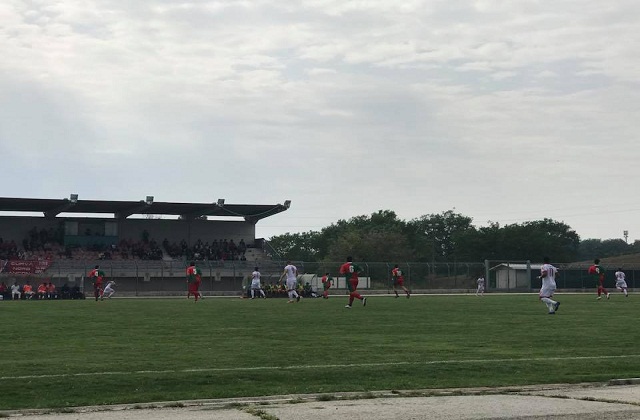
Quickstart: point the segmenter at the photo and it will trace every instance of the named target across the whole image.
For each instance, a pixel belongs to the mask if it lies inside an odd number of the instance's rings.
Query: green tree
[[[326,257],[326,261],[343,261],[348,256],[352,256],[355,260],[373,262],[400,261],[413,261],[413,253],[411,248],[405,235],[399,232],[387,231],[375,231],[367,232],[363,234],[354,229],[347,232],[338,238],[332,245]]]
[[[272,237],[269,241],[269,244],[275,254],[272,258],[285,260],[308,261],[317,261],[320,253],[319,245],[321,234],[318,232],[310,231],[308,232],[291,234],[289,233]]]
[[[417,261],[447,261],[457,259],[456,252],[456,241],[461,234],[475,229],[471,224],[472,218],[448,210],[440,214],[425,215],[410,221],[407,226],[407,230],[410,242],[416,252]]]

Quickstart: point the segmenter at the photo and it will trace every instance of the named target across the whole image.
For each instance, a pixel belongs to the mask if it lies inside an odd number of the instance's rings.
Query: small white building
[[[491,268],[490,270],[495,271],[496,283],[496,289],[499,290],[524,289],[531,289],[532,287],[531,282],[533,277],[538,276],[542,264],[512,263],[502,263]]]

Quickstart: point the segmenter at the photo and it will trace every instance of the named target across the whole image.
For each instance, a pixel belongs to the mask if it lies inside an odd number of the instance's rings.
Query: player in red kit
[[[366,306],[367,299],[359,294],[357,291],[357,287],[359,282],[359,274],[363,271],[361,267],[357,265],[352,262],[352,256],[347,257],[347,262],[342,265],[339,270],[339,273],[345,276],[350,294],[349,295],[349,304],[344,307],[351,308],[353,303],[354,299],[361,299],[363,306]]]
[[[404,285],[404,277],[402,272],[397,263],[391,272],[392,277],[393,289],[396,298],[400,297],[396,288],[401,286],[405,293],[407,298],[410,298],[410,292]]]
[[[331,278],[330,273],[327,272],[321,279],[322,284],[324,289],[322,297],[325,299],[328,299],[328,291],[331,286]]]
[[[595,258],[594,263],[595,264],[588,268],[588,273],[596,278],[597,284],[597,299],[600,300],[603,292],[608,300],[610,296],[608,291],[604,288],[603,282],[604,284],[605,273],[605,269],[599,266],[600,260]]]
[[[191,261],[189,266],[186,270],[187,281],[188,285],[188,293],[187,297],[189,298],[190,295],[194,295],[195,301],[196,303],[200,296],[199,289],[201,282],[201,270],[195,266],[195,262]]]
[[[93,283],[94,293],[95,300],[98,301],[100,299],[102,299],[103,291],[102,285],[105,277],[105,273],[100,269],[99,265],[96,265],[92,271],[87,276],[92,279]]]

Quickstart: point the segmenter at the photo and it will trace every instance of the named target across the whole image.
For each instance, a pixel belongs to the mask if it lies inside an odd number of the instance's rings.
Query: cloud
[[[558,187],[557,201],[574,194],[586,196],[593,186],[602,187],[607,200],[623,193],[608,188],[609,175],[594,180],[590,162],[596,154],[624,163],[626,173],[616,167],[605,173],[620,176],[636,176],[639,99],[637,81],[640,3],[630,0],[616,0],[604,3],[476,0],[361,1],[305,0],[300,2],[240,1],[134,2],[122,0],[55,2],[9,0],[0,4],[0,89],[0,148],[12,157],[12,170],[53,158],[64,168],[92,158],[119,180],[127,178],[135,198],[160,187],[168,197],[191,197],[187,189],[206,191],[214,184],[227,196],[255,197],[286,196],[298,203],[316,196],[348,202],[347,184],[364,196],[343,210],[365,214],[387,204],[390,190],[397,196],[398,213],[415,215],[443,210],[454,201],[472,210],[485,193],[551,185]],[[48,184],[48,191],[68,191],[70,182],[85,182],[89,191],[101,190],[106,198],[119,199],[126,191],[95,175],[81,181],[63,169]],[[553,164],[541,171],[540,156],[550,152]],[[315,213],[315,202],[299,209]],[[24,189],[39,188],[33,182]]]

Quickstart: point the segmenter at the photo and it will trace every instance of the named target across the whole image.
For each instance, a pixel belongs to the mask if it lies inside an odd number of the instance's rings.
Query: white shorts
[[[555,282],[549,282],[547,283],[543,282],[543,284],[540,290],[539,298],[551,298],[556,290],[556,286]]]
[[[260,281],[252,281],[251,285],[251,289],[252,289],[256,290],[261,288]]]
[[[626,281],[622,280],[624,281],[617,281],[616,284],[616,288],[619,289],[626,289],[627,287]]]
[[[115,292],[115,290],[110,287],[106,287],[103,292],[103,293],[108,294],[116,293]]]
[[[287,279],[286,284],[287,290],[295,290],[297,287],[297,280],[295,279],[291,280]]]

